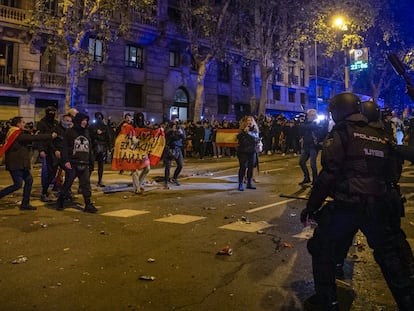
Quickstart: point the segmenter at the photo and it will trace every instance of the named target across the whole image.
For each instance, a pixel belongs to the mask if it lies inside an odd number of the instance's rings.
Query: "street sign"
[[[352,49],[349,51],[350,61],[350,65],[349,67],[351,71],[362,70],[369,68],[368,67],[368,48],[362,48],[360,49]]]

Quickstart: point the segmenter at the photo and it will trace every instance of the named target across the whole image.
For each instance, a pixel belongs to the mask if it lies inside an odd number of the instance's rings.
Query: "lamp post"
[[[318,111],[318,65],[317,48],[317,42],[315,38],[314,43],[314,53],[315,71],[315,106],[317,113]]]
[[[349,91],[349,71],[347,57],[347,52],[345,48],[344,55],[344,81],[345,91]],[[342,17],[336,17],[333,22],[333,27],[334,27],[341,30],[342,31],[347,31],[348,29],[348,27],[346,23]]]

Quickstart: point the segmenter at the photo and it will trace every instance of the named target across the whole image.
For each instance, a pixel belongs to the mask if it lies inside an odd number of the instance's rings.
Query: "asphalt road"
[[[105,193],[94,186],[93,201],[99,210],[98,214],[86,214],[79,210],[80,205],[70,204],[62,213],[53,209],[54,205],[40,202],[39,168],[32,169],[35,180],[31,203],[39,208],[33,212],[20,212],[18,208],[21,192],[0,200],[0,310],[183,310],[187,311],[228,310],[252,311],[273,310],[302,310],[302,301],[313,293],[310,256],[306,249],[306,240],[293,236],[303,231],[298,217],[306,201],[280,197],[280,193],[305,197],[310,189],[297,186],[302,177],[298,164],[298,157],[275,155],[261,157],[259,181],[256,190],[237,191],[237,175],[238,164],[236,159],[187,160],[178,186],[172,186],[166,191],[157,181],[163,174],[163,167],[153,169],[149,174],[145,194],[137,195],[130,191],[131,176],[112,172],[108,166],[104,176],[105,190],[126,186],[122,192]],[[340,282],[340,296],[343,310],[396,310],[395,306],[362,236],[358,236],[360,247],[351,249],[346,272],[350,286]],[[403,224],[412,245],[414,234],[414,198],[410,197],[414,186],[414,168],[406,166],[401,182],[408,199],[407,212]],[[9,185],[11,181],[3,166],[0,170],[0,188]],[[232,255],[216,254],[226,248],[232,248]],[[82,198],[78,196],[77,202],[82,204]],[[96,184],[96,173],[91,180]],[[353,289],[357,296],[352,298]]]

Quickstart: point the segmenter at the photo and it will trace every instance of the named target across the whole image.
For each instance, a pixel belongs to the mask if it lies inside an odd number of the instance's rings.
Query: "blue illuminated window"
[[[143,49],[139,47],[132,45],[127,45],[125,51],[125,60],[126,66],[130,67],[134,67],[139,69],[143,69]]]

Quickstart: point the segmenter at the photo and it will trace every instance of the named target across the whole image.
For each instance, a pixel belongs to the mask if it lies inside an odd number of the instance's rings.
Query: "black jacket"
[[[22,169],[26,170],[30,170],[31,166],[31,155],[29,146],[30,146],[32,142],[38,141],[47,142],[52,140],[51,134],[43,134],[33,135],[26,132],[22,132],[15,140],[5,154],[5,163],[6,169],[10,171]]]

